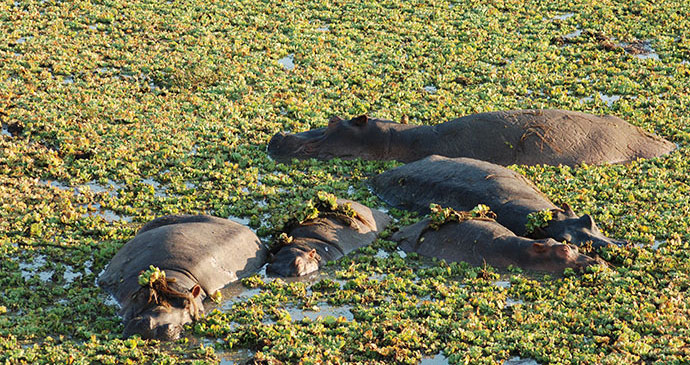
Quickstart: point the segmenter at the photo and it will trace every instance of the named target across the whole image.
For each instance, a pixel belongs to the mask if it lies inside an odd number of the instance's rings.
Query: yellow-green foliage
[[[690,4],[686,1],[513,0],[255,1],[4,0],[0,4],[0,306],[0,363],[170,363],[218,360],[211,348],[182,341],[169,346],[137,339],[120,340],[122,329],[116,308],[95,284],[96,276],[144,222],[165,214],[202,213],[243,218],[264,240],[295,218],[294,211],[321,191],[374,206],[384,205],[367,188],[366,179],[399,163],[332,160],[280,163],[267,157],[266,145],[273,133],[324,127],[331,115],[350,117],[362,113],[412,124],[437,124],[469,113],[520,108],[556,108],[615,115],[678,144],[679,150],[658,159],[621,165],[566,167],[513,167],[535,182],[552,200],[569,203],[578,214],[590,213],[606,234],[638,244],[661,242],[661,249],[633,247],[600,251],[615,267],[562,278],[512,272],[508,289],[491,285],[498,275],[489,269],[422,261],[414,255],[375,255],[380,248],[392,249],[395,244],[384,240],[333,265],[331,279],[308,283],[245,279],[259,295],[215,312],[193,326],[193,332],[224,348],[257,350],[259,358],[312,362],[337,359],[370,363],[410,363],[442,351],[451,362],[496,363],[517,355],[544,363],[690,363],[687,341],[690,208],[690,113]],[[290,310],[326,304],[339,307],[352,318],[324,315],[321,320],[290,321]],[[625,44],[642,41],[655,53],[638,55],[625,50]],[[402,225],[417,219],[401,211],[390,209]],[[283,59],[291,59],[295,68],[282,66]]]

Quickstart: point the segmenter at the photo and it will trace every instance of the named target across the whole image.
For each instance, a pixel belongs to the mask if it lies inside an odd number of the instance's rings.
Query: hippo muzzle
[[[182,325],[168,323],[160,325],[155,325],[154,320],[148,316],[143,317],[136,317],[129,321],[125,327],[123,334],[124,337],[129,337],[135,334],[140,335],[142,339],[154,339],[164,341],[177,340],[182,332]]]
[[[280,132],[274,135],[269,142],[267,150],[271,157],[278,159],[288,159],[293,157],[300,158],[306,158],[315,157],[318,151],[315,144],[320,141],[325,137],[326,127],[316,129],[294,134]]]

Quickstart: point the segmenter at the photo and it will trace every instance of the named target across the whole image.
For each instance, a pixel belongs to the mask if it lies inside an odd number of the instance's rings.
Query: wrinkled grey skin
[[[278,250],[267,267],[267,273],[286,277],[306,275],[317,270],[328,261],[335,260],[358,248],[371,244],[379,233],[390,223],[390,218],[385,214],[350,200],[338,199],[337,205],[350,203],[352,208],[357,212],[357,217],[352,219],[345,219],[332,215],[323,216],[303,223],[287,232],[293,239],[292,243],[285,245]]]
[[[579,164],[625,163],[640,158],[653,158],[670,152],[676,148],[674,144],[613,116],[599,116],[565,110],[515,110],[473,114],[434,126],[419,126],[402,124],[380,119],[371,119],[364,115],[346,121],[334,116],[330,121],[328,127],[295,134],[277,133],[269,142],[268,151],[272,157],[279,160],[316,158],[321,159],[341,158],[348,159],[415,161],[434,154],[450,157],[469,157],[502,165],[519,164],[531,165],[540,164],[573,166]]]
[[[393,240],[399,242],[399,248],[407,252],[415,252],[423,256],[439,258],[451,262],[466,262],[474,266],[480,266],[486,263],[496,267],[505,268],[511,265],[530,270],[560,273],[567,268],[579,270],[592,265],[606,264],[603,260],[597,259],[581,254],[575,246],[559,243],[549,238],[537,240],[516,236],[513,232],[492,220],[468,220],[460,222],[451,222],[441,225],[437,231],[428,227],[430,220],[425,219],[417,223],[403,228],[392,236]]]
[[[192,322],[193,303],[186,299],[174,299],[171,308],[148,304],[147,289],[138,284],[138,274],[153,265],[166,272],[166,277],[177,279],[170,287],[182,293],[191,293],[197,307],[203,313],[203,299],[232,282],[256,272],[266,261],[268,251],[251,230],[237,223],[221,218],[202,215],[173,215],[158,218],[145,225],[132,240],[125,244],[113,258],[98,280],[98,284],[115,297],[120,304],[125,328],[123,336],[127,337],[137,333],[146,339],[172,340],[179,337],[184,324]]]
[[[429,212],[429,203],[435,203],[461,211],[469,211],[479,204],[487,205],[497,216],[497,221],[517,235],[533,238],[552,238],[558,241],[565,241],[580,246],[591,241],[594,248],[613,244],[622,245],[626,242],[614,240],[603,235],[589,215],[577,216],[567,205],[561,209],[557,207],[525,177],[511,170],[488,162],[467,158],[448,158],[440,156],[431,156],[422,160],[407,164],[374,177],[370,182],[376,194],[383,200],[394,206],[423,213]],[[548,226],[531,233],[526,232],[527,214],[543,210],[552,210],[553,217]]]

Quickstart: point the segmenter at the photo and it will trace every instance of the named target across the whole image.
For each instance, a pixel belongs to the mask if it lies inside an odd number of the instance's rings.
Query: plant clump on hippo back
[[[492,219],[478,218],[468,218],[437,223],[428,217],[417,223],[403,228],[392,236],[392,240],[399,243],[399,248],[407,252],[414,252],[423,256],[432,257],[452,262],[466,262],[474,266],[486,264],[501,268],[512,266],[530,270],[561,273],[568,268],[578,270],[594,265],[606,264],[603,260],[582,254],[576,246],[560,243],[550,238],[535,240],[518,236]]]
[[[480,204],[486,204],[497,216],[497,221],[517,235],[536,239],[543,238],[552,238],[558,241],[565,241],[580,246],[591,243],[593,247],[601,247],[611,244],[622,245],[627,243],[604,236],[590,215],[577,216],[566,204],[560,209],[548,199],[534,184],[519,173],[498,165],[483,161],[467,158],[449,158],[441,156],[431,156],[422,160],[407,164],[373,177],[370,181],[374,191],[381,199],[396,207],[427,214],[429,204],[435,203],[461,211],[466,211]],[[529,224],[530,218],[540,212],[548,212],[549,219],[535,226]]]
[[[531,165],[540,164],[573,166],[579,164],[625,163],[640,158],[658,157],[675,149],[675,144],[649,133],[614,116],[600,116],[564,110],[515,110],[473,114],[434,126],[401,124],[386,120],[369,118],[365,115],[346,120],[334,116],[326,127],[293,134],[278,132],[269,142],[268,153],[277,160],[302,159],[329,159],[336,158],[349,159],[415,161],[434,154],[449,157],[469,157],[502,165],[519,164]]]
[[[293,277],[304,276],[317,270],[329,261],[336,260],[356,249],[373,243],[379,233],[389,225],[391,219],[386,214],[353,201],[342,199],[337,199],[331,196],[329,204],[317,203],[318,215],[297,223],[290,225],[280,237],[280,241],[275,253],[270,258],[266,273],[287,277]]]
[[[115,297],[121,307],[120,314],[123,318],[125,337],[137,334],[146,339],[173,340],[180,336],[184,325],[198,319],[203,312],[203,300],[228,284],[258,271],[266,261],[268,250],[253,232],[246,227],[226,219],[204,215],[174,215],[157,218],[142,227],[133,239],[126,243],[112,259],[98,280],[98,284]],[[146,275],[155,275],[151,280],[145,279]],[[151,274],[151,269],[159,274]]]

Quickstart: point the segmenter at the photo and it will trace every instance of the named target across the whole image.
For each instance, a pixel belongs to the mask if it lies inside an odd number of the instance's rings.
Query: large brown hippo
[[[434,203],[462,211],[469,210],[480,204],[486,204],[497,216],[496,221],[517,235],[536,239],[545,238],[552,238],[558,241],[566,241],[579,246],[591,241],[594,247],[626,243],[603,236],[590,215],[577,216],[566,204],[562,209],[553,204],[533,183],[518,173],[498,165],[469,158],[449,158],[441,156],[431,156],[424,159],[390,170],[372,178],[371,184],[376,194],[383,200],[396,207],[425,213],[429,211],[429,204]],[[533,231],[528,232],[527,226],[529,214],[548,210],[552,217],[545,226],[535,227]]]
[[[450,262],[463,261],[475,266],[479,266],[485,263],[497,267],[504,268],[511,265],[530,270],[562,273],[565,268],[580,269],[592,265],[604,263],[603,261],[592,258],[579,252],[577,247],[559,243],[550,238],[535,240],[518,236],[503,226],[492,220],[471,219],[457,222],[450,222],[443,224],[436,230],[429,227],[430,219],[426,218],[415,224],[403,228],[392,236],[392,240],[399,242],[399,248],[407,252],[415,252],[423,256],[440,258]]]
[[[317,270],[328,261],[336,260],[356,249],[370,244],[375,240],[378,233],[384,229],[390,223],[390,219],[386,214],[353,201],[341,199],[337,199],[337,206],[349,206],[354,212],[353,216],[335,212],[321,214],[315,218],[304,222],[288,230],[287,234],[291,237],[291,242],[285,244],[273,255],[267,268],[267,273],[276,274],[282,276],[302,276]]]
[[[599,116],[565,110],[517,110],[474,114],[433,126],[421,126],[401,124],[386,120],[371,119],[364,115],[348,120],[343,120],[337,117],[330,119],[329,126],[295,134],[279,133],[273,136],[268,146],[268,153],[277,160],[314,158],[321,159],[341,158],[348,159],[415,161],[434,154],[450,157],[469,157],[502,165],[519,164],[531,165],[540,164],[573,166],[579,164],[625,163],[638,158],[652,158],[668,153],[676,147],[673,143],[649,133],[614,116]]]
[[[125,327],[123,336],[137,334],[146,339],[172,340],[178,338],[184,325],[198,318],[203,311],[203,299],[232,282],[256,272],[266,261],[268,251],[253,232],[246,227],[225,219],[203,215],[173,215],[155,219],[141,228],[135,237],[121,248],[98,279],[98,284],[114,296],[120,305]],[[165,277],[154,285],[140,285],[138,280],[140,273],[152,265],[165,272]]]

